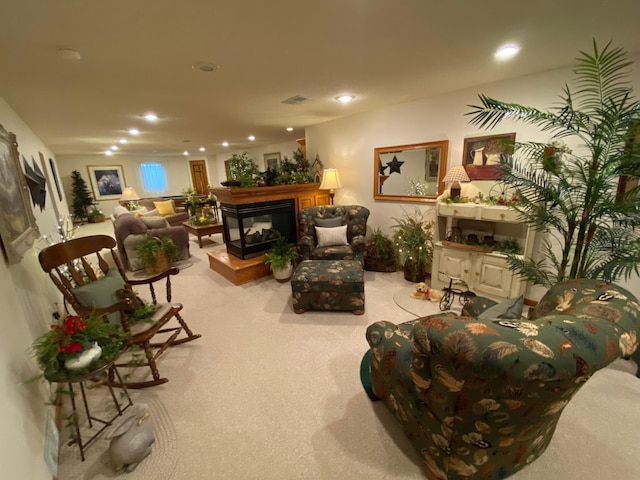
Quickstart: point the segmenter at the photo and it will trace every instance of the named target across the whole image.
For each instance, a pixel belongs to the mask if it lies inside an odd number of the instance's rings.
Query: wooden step
[[[240,285],[267,276],[271,275],[270,267],[263,263],[264,255],[244,260],[238,258],[229,254],[224,250],[218,250],[208,253],[210,268],[218,273],[236,285]]]

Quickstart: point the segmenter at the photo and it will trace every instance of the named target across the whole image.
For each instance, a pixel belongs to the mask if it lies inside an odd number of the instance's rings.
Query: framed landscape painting
[[[493,180],[499,178],[500,174],[499,166],[506,156],[513,154],[513,144],[515,140],[516,133],[507,133],[468,138],[464,138],[463,159],[463,165],[468,175],[471,180]]]
[[[25,177],[22,172],[19,160],[18,146],[15,134],[8,132],[0,124],[0,238],[4,257],[8,264],[19,263],[25,253],[33,244],[39,233],[31,206],[31,200]]]
[[[108,200],[119,199],[122,195],[126,183],[122,165],[89,165],[87,167],[95,200]]]
[[[281,158],[280,152],[276,152],[274,153],[268,153],[263,155],[264,158],[265,170],[277,170],[280,162]]]

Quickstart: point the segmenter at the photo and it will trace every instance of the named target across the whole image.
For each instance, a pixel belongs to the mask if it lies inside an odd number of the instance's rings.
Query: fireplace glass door
[[[293,198],[279,201],[264,202],[244,205],[237,205],[221,204],[227,249],[227,252],[241,259],[246,259],[258,256],[271,249],[271,245],[280,234],[285,237],[293,244],[296,240],[295,211]]]

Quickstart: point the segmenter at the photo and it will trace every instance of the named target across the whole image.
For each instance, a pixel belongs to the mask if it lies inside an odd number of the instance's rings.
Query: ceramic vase
[[[102,351],[101,347],[95,341],[90,348],[86,349],[79,353],[76,357],[66,360],[64,364],[65,368],[70,371],[77,370],[85,368],[95,361],[99,359],[101,355]]]
[[[285,268],[280,270],[272,270],[275,279],[280,282],[282,283],[286,282],[291,278],[293,271],[293,266],[290,262],[288,266],[288,267]]]

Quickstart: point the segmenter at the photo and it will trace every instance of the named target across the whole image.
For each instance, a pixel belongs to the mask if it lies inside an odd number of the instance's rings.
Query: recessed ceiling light
[[[155,121],[158,119],[157,115],[151,112],[144,114],[144,119],[146,119],[148,121]]]
[[[113,151],[114,151],[118,150],[118,146],[117,145],[113,145],[109,148]]]
[[[248,140],[253,141],[255,141],[255,137],[254,135],[250,135],[248,138]]]
[[[224,147],[228,147],[229,145],[229,143],[227,141],[223,141],[225,142],[222,142],[222,146]]]
[[[189,154],[188,151],[185,150],[183,153],[184,156],[187,156]]]
[[[201,146],[199,149],[200,152],[204,152],[205,151],[205,147]]]
[[[502,46],[495,52],[494,57],[497,60],[506,60],[512,58],[519,53],[520,47],[514,44],[508,44]]]
[[[62,48],[57,51],[59,57],[65,60],[69,60],[76,61],[81,59],[81,54],[77,51],[72,49],[66,48]]]
[[[348,103],[354,100],[355,96],[348,94],[344,94],[336,97],[335,98],[335,99],[342,103]]]
[[[288,127],[287,126],[286,131],[292,132],[290,131],[293,131],[293,127]]]
[[[110,156],[114,153],[110,150],[106,150],[105,153],[105,155]]]
[[[192,64],[192,69],[205,73],[210,73],[218,71],[220,68],[220,66],[212,63],[210,62],[194,62],[196,63]]]
[[[133,135],[134,136],[139,134],[140,133],[138,129],[133,128],[129,130],[129,134]]]
[[[118,141],[122,144],[125,144],[129,141],[125,138],[122,138]]]

